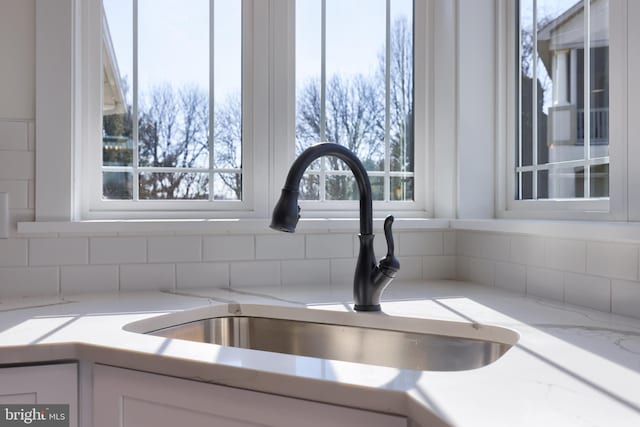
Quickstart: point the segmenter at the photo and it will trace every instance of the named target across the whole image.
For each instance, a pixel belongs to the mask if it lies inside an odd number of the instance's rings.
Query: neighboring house
[[[548,23],[538,31],[538,54],[552,82],[552,102],[548,110],[546,136],[549,164],[584,159],[587,151],[584,146],[585,140],[585,75],[584,70],[585,18],[583,2],[580,1],[561,15]],[[590,10],[590,54],[591,58],[589,98],[590,124],[589,140],[591,158],[608,157],[609,131],[609,21],[608,17],[609,0],[592,0]],[[583,193],[584,167],[556,165],[549,169],[548,198],[581,197]],[[605,164],[591,167],[591,195],[597,197],[608,197],[608,160]]]
[[[125,97],[122,85],[122,80],[113,46],[109,28],[106,17],[103,17],[103,23],[102,27],[103,33],[103,49],[102,53],[103,71],[103,114],[119,114],[124,113],[126,108]]]

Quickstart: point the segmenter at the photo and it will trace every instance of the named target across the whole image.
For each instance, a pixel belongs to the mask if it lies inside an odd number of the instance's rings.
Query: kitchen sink
[[[461,323],[422,319],[407,319],[411,330],[400,330],[392,327],[401,327],[403,318],[389,316],[384,319],[373,318],[378,325],[374,327],[359,325],[355,326],[350,322],[339,323],[258,316],[242,313],[238,315],[229,315],[196,320],[145,332],[151,335],[241,348],[383,366],[396,368],[429,371],[455,371],[479,368],[494,362],[507,352],[517,340],[518,334],[508,329],[485,325],[480,326]],[[349,313],[362,324],[362,314]],[[320,310],[297,309],[317,315]],[[344,318],[346,313],[334,313]],[[433,330],[421,333],[420,329]],[[455,336],[455,329],[461,329]]]

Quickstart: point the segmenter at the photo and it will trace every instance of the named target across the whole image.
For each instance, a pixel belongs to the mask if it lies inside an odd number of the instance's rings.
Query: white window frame
[[[414,201],[373,201],[374,211],[393,213],[400,217],[433,217],[433,204],[431,186],[432,179],[427,172],[431,169],[430,158],[431,136],[427,133],[431,123],[429,72],[431,47],[432,17],[431,0],[414,0],[414,154],[415,158],[414,185]],[[276,203],[285,180],[289,166],[295,158],[295,110],[295,0],[272,0],[272,15],[285,21],[273,23],[274,44],[277,48],[272,53],[274,61],[273,65],[272,86],[277,89],[272,92],[273,135],[274,171],[271,176],[275,186],[271,189],[271,205]],[[305,217],[353,217],[358,214],[358,201],[311,201],[300,200],[299,204],[303,210]],[[279,157],[278,153],[288,153]]]
[[[101,180],[92,165],[99,165],[101,156],[99,144],[94,144],[94,149],[87,149],[87,142],[101,136],[102,37],[97,28],[102,28],[101,2],[97,0],[36,0],[36,80],[37,90],[36,109],[37,131],[36,170],[36,221],[70,222],[92,220],[221,218],[268,218],[282,186],[290,164],[294,160],[295,128],[295,44],[295,0],[243,0],[243,23],[249,28],[243,34],[243,145],[243,180],[245,200],[241,202],[161,201],[114,202],[108,210],[96,199],[95,194]],[[406,217],[432,217],[433,196],[431,191],[430,158],[431,91],[429,55],[431,51],[431,1],[415,0],[414,23],[414,62],[415,156],[416,160],[414,202],[374,202],[374,209]],[[305,217],[354,217],[358,215],[357,202],[326,203],[320,207],[304,202]],[[128,210],[127,203],[141,207]]]
[[[516,20],[517,0],[500,2],[497,8],[498,22],[497,47],[497,81],[506,83],[497,86],[497,137],[498,141],[497,160],[498,169],[497,184],[497,217],[502,218],[624,220],[628,219],[627,180],[627,102],[628,98],[627,91],[627,57],[629,53],[627,47],[627,0],[609,2],[610,72],[610,112],[609,158],[610,162],[609,189],[609,199],[563,199],[541,200],[515,200],[515,146],[517,139],[517,122],[518,106],[516,102],[518,94],[516,87],[518,77],[514,65],[518,59],[517,32],[518,24]]]

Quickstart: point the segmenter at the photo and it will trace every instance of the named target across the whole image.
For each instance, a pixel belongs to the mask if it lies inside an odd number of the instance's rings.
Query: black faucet
[[[383,226],[388,248],[387,255],[376,265],[373,246],[372,203],[371,185],[365,168],[355,154],[348,149],[341,145],[332,143],[319,143],[308,148],[295,160],[290,169],[280,197],[274,209],[272,216],[271,228],[279,231],[294,232],[299,219],[300,208],[298,204],[299,186],[304,172],[313,161],[320,157],[329,155],[337,157],[346,163],[353,172],[358,186],[360,198],[360,249],[355,271],[354,282],[355,311],[380,311],[380,298],[383,291],[394,278],[400,267],[398,260],[394,257],[394,245],[392,233],[392,224],[394,219],[391,215],[386,218]]]

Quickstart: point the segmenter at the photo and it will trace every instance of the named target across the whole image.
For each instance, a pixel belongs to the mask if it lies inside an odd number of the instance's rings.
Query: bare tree
[[[214,136],[214,157],[216,167],[223,168],[238,169],[242,167],[242,110],[241,97],[239,93],[231,94],[220,104],[215,106]],[[214,196],[214,198],[229,198],[224,194],[230,191],[236,200],[242,200],[242,175],[238,173],[222,173],[216,177],[223,185],[226,191],[221,191]]]
[[[349,77],[333,75],[326,84],[325,121],[325,140],[343,145],[356,153],[368,170],[384,170],[385,148],[385,85],[386,62],[383,48],[380,53],[377,68],[369,75],[360,74]],[[396,171],[413,171],[414,160],[413,145],[413,33],[406,19],[397,19],[392,26],[391,38],[390,77],[389,133],[391,168]],[[321,109],[320,82],[318,78],[307,81],[298,89],[297,104],[296,145],[298,152],[321,139]],[[326,185],[327,198],[338,199],[356,198],[358,193],[351,176],[329,175]],[[319,193],[319,182],[317,178],[311,177],[302,182],[301,191],[305,197],[317,198]],[[336,158],[329,157],[325,161],[329,170],[347,170],[346,165]],[[376,198],[382,198],[382,187],[378,188]]]
[[[196,87],[186,87],[176,91],[172,86],[166,84],[152,88],[141,104],[139,116],[139,138],[138,143],[139,165],[162,168],[183,168],[208,167],[208,95]],[[140,199],[198,199],[207,198],[208,190],[208,174],[186,172],[148,172],[140,175]]]

